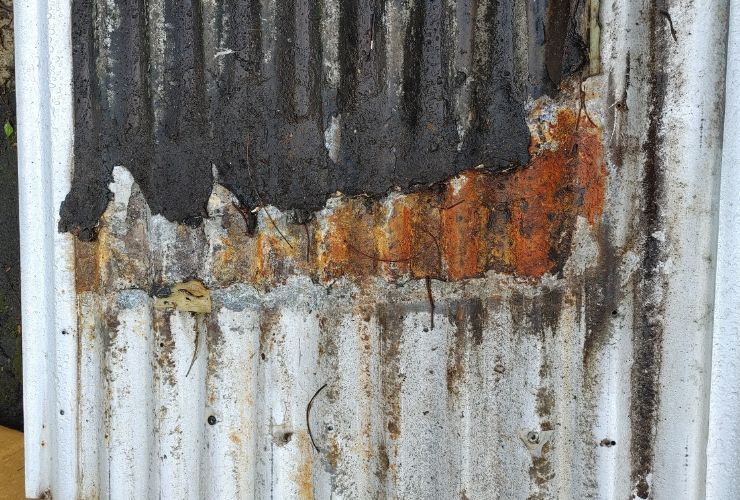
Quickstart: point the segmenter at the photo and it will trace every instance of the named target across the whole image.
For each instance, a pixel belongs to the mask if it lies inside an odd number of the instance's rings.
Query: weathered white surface
[[[727,44],[727,69],[721,180],[716,267],[716,286],[712,359],[711,396],[707,456],[707,498],[733,498],[740,490],[740,282],[740,198],[737,190],[740,185],[740,92],[740,2],[733,0],[730,7],[730,17]]]
[[[14,17],[17,87],[18,150],[21,244],[25,444],[26,493],[31,497],[39,497],[53,484],[57,498],[74,498],[77,494],[77,481],[70,481],[69,477],[77,477],[78,461],[77,395],[76,362],[78,356],[76,338],[77,313],[74,294],[73,237],[56,231],[58,207],[68,191],[72,165],[72,130],[70,2],[50,0],[16,2]]]

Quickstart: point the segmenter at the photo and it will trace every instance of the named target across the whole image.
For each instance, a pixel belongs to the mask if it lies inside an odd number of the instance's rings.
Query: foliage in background
[[[0,136],[0,425],[22,429],[22,385],[20,307],[19,230],[18,226],[16,132],[15,109],[12,16],[12,0],[0,0],[0,123],[4,131]]]

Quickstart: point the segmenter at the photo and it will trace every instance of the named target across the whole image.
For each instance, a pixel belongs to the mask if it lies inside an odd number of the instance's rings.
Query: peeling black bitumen
[[[75,130],[75,164],[72,188],[60,209],[60,231],[71,231],[83,239],[93,239],[98,220],[109,200],[112,166],[122,165],[130,169],[153,211],[171,220],[196,225],[206,216],[206,203],[212,187],[212,164],[218,168],[218,181],[232,191],[244,208],[266,203],[279,207],[310,212],[321,208],[332,193],[382,195],[395,187],[410,190],[446,179],[464,170],[481,165],[492,170],[527,164],[530,138],[526,122],[526,97],[556,92],[561,79],[586,63],[586,51],[577,20],[583,6],[581,0],[543,0],[527,3],[526,37],[513,33],[520,16],[514,0],[486,0],[459,3],[454,10],[441,0],[419,1],[393,7],[408,15],[399,35],[389,29],[390,1],[339,1],[336,19],[321,11],[322,4],[313,0],[279,0],[269,12],[259,0],[216,1],[205,8],[198,2],[126,0],[73,0]],[[338,41],[337,74],[326,65],[323,40],[335,30]],[[527,47],[516,46],[517,39],[527,39]],[[517,56],[527,58],[523,65],[516,65]]]

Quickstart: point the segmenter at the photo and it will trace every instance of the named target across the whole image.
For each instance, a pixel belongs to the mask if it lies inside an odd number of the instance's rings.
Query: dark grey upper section
[[[381,194],[396,186],[406,189],[437,182],[478,164],[493,169],[527,163],[530,137],[525,121],[527,96],[555,91],[563,75],[581,67],[586,57],[575,19],[581,0],[406,0],[200,0],[73,0],[75,131],[75,168],[72,190],[62,206],[60,230],[72,231],[84,239],[94,238],[96,224],[107,203],[112,166],[126,165],[142,188],[153,212],[174,220],[197,224],[203,216],[212,184],[212,164],[217,167],[220,182],[233,191],[243,205],[273,204],[283,209],[314,210],[322,207],[332,192]]]

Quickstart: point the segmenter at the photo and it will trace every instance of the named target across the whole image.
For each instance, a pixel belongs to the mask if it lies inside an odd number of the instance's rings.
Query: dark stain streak
[[[403,329],[404,311],[402,307],[384,304],[378,306],[377,314],[380,331],[380,376],[381,382],[380,393],[384,415],[384,429],[381,444],[388,454],[395,454],[395,442],[400,436],[401,403],[400,398],[403,381],[400,370],[401,338]],[[385,475],[385,471],[380,472]]]
[[[432,291],[432,283],[431,279],[428,275],[425,279],[425,282],[427,293],[430,310],[430,330],[434,330],[434,322],[435,304]]]
[[[658,291],[663,285],[659,267],[664,259],[664,252],[661,243],[651,235],[661,227],[660,207],[664,192],[662,114],[665,102],[667,76],[663,68],[667,46],[658,17],[667,3],[663,0],[651,4],[648,16],[648,66],[653,69],[650,85],[647,137],[643,145],[644,160],[644,172],[642,182],[644,208],[642,224],[644,231],[641,238],[643,242],[641,271],[635,291],[635,308],[633,332],[633,363],[631,377],[632,394],[630,408],[632,427],[630,446],[632,461],[631,477],[637,494],[641,499],[650,497],[648,478],[653,468],[656,422],[660,401],[659,380],[663,332],[661,320],[663,305]]]
[[[213,185],[212,165],[216,164],[219,182],[235,194],[240,206],[250,209],[268,204],[279,208],[312,211],[322,208],[331,193],[383,195],[396,186],[408,192],[441,181],[480,164],[493,171],[528,164],[530,139],[524,103],[528,95],[555,94],[562,78],[578,70],[587,59],[578,19],[583,9],[581,0],[550,0],[547,9],[533,12],[547,36],[530,35],[526,52],[516,48],[512,28],[513,2],[480,0],[467,16],[458,16],[458,30],[452,30],[451,10],[440,0],[404,4],[408,18],[395,54],[403,54],[401,66],[390,68],[386,2],[339,2],[337,79],[327,72],[322,36],[322,15],[318,1],[286,0],[274,3],[274,12],[257,0],[217,1],[206,10],[197,2],[162,2],[162,18],[150,18],[151,2],[140,0],[115,0],[116,15],[92,0],[73,0],[73,69],[75,116],[75,164],[72,187],[60,208],[60,231],[70,231],[83,240],[95,239],[98,221],[108,202],[113,165],[129,168],[153,212],[196,227],[207,215],[206,206]],[[514,58],[521,52],[531,57],[528,75],[514,72]],[[335,130],[338,144],[331,158],[324,142],[327,130]],[[161,45],[165,53],[153,52]]]
[[[258,221],[257,214],[248,208],[242,206],[237,203],[233,203],[233,205],[242,217],[244,221],[245,225],[245,231],[248,236],[255,236]]]
[[[450,348],[448,355],[446,374],[447,391],[451,395],[455,396],[459,395],[461,382],[464,378],[466,370],[466,356],[471,346],[480,346],[483,339],[485,309],[481,299],[476,297],[453,304],[450,312],[450,321],[455,327],[454,343]]]
[[[610,226],[604,225],[599,228],[598,238],[600,251],[597,264],[587,270],[582,301],[585,308],[585,334],[583,350],[583,367],[587,370],[595,366],[595,359],[599,351],[609,340],[611,322],[618,307],[620,296],[620,284],[619,263],[617,255],[617,250],[611,243]]]

